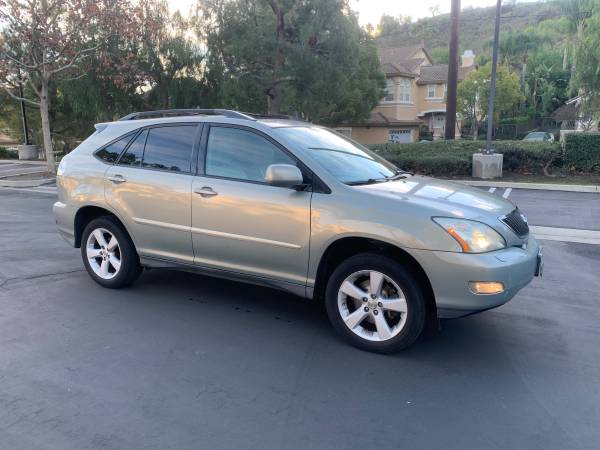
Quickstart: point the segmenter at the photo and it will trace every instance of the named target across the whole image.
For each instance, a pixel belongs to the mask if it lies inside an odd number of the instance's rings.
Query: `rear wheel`
[[[328,315],[334,327],[350,344],[365,350],[382,353],[392,353],[407,348],[417,340],[423,329],[426,317],[425,302],[420,288],[413,275],[396,261],[383,256],[371,253],[363,253],[347,259],[333,272],[327,284],[326,303]]]
[[[114,217],[106,216],[92,220],[86,227],[82,235],[81,253],[85,267],[92,279],[104,287],[111,288],[119,288],[130,284],[141,274],[141,268],[138,256],[133,243],[121,224]]]

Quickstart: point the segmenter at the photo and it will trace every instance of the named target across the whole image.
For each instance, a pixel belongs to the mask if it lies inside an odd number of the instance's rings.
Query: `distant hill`
[[[424,18],[412,23],[402,24],[395,24],[387,29],[381,30],[381,35],[376,39],[381,47],[390,47],[417,44],[423,41],[437,62],[446,62],[450,23],[450,14],[442,14],[432,17]],[[493,40],[495,13],[495,7],[479,8],[463,8],[461,12],[459,29],[460,33],[460,48],[461,52],[467,49],[473,50],[478,55],[490,53],[489,43]],[[561,11],[556,1],[507,4],[502,7],[501,32],[514,31],[524,31],[529,27],[536,26],[542,22],[555,20],[561,18]],[[560,33],[556,32],[556,41],[562,40]]]

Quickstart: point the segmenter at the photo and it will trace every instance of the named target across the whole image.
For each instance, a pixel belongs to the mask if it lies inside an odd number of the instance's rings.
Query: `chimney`
[[[464,54],[461,57],[462,62],[461,66],[464,67],[470,67],[474,65],[475,55],[473,51],[471,50],[465,50]]]

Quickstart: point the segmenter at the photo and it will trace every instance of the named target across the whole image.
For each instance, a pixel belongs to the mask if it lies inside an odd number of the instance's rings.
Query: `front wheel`
[[[328,281],[326,293],[326,307],[329,318],[335,329],[351,344],[364,350],[381,353],[393,353],[409,347],[418,339],[424,327],[426,316],[425,302],[420,287],[412,274],[397,262],[387,257],[371,253],[364,253],[348,258],[334,271]]]
[[[106,288],[119,288],[130,284],[138,277],[141,272],[138,255],[131,239],[121,224],[114,218],[110,216],[93,219],[85,228],[82,235],[81,251],[84,264],[87,271],[94,281]]]

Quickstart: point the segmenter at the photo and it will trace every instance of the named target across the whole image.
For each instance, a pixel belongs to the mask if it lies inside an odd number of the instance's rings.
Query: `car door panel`
[[[195,263],[202,266],[223,269],[249,275],[304,285],[306,281],[310,236],[310,212],[311,192],[269,185],[264,182],[265,169],[272,163],[296,164],[294,160],[286,151],[264,135],[242,127],[214,125],[206,129],[199,158],[199,172],[192,183],[192,236]]]
[[[191,241],[191,188],[193,177],[191,170],[191,162],[196,157],[200,128],[196,125],[180,124],[171,126],[157,126],[141,131],[121,156],[117,164],[109,168],[105,175],[105,195],[107,203],[124,217],[128,218],[127,228],[134,235],[138,253],[142,256],[166,259],[187,263],[193,263],[193,249]]]
[[[303,192],[266,185],[198,176],[194,179],[192,187],[192,237],[196,264],[224,269],[296,283],[304,284],[306,279],[310,234],[310,192]],[[206,197],[195,192],[210,187],[217,195]]]

